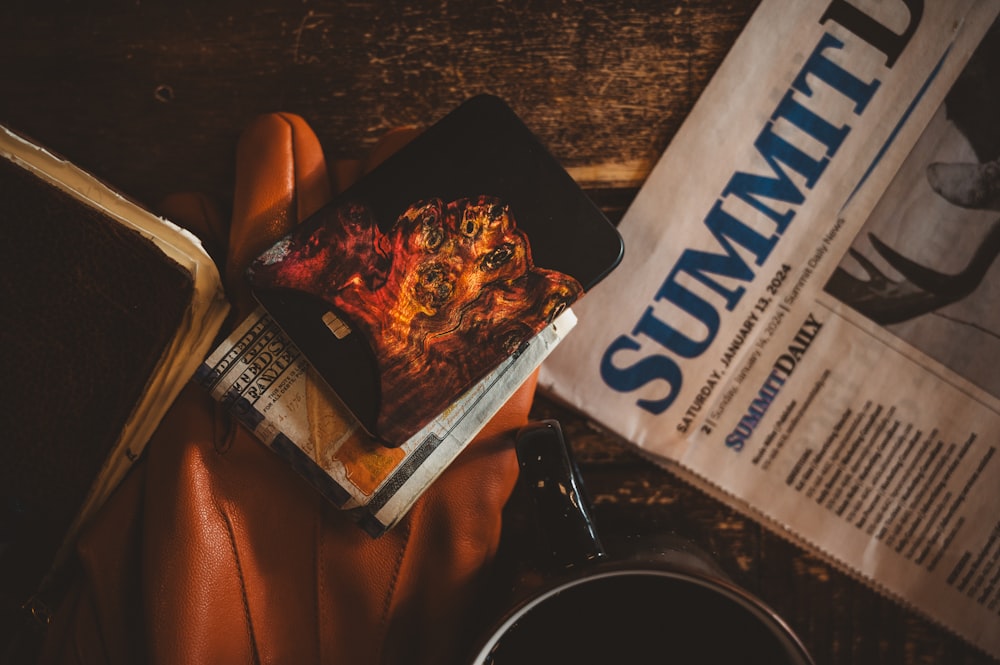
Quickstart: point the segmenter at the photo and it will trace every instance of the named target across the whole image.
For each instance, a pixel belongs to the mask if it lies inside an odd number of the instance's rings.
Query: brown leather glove
[[[331,663],[349,665],[376,663],[448,663],[465,648],[470,632],[466,620],[475,614],[500,537],[502,511],[518,475],[511,434],[526,422],[535,386],[534,378],[526,383],[469,448],[441,475],[400,524],[374,540],[311,489],[275,455],[230,418],[198,386],[188,385],[164,420],[142,458],[82,538],[78,547],[83,573],[55,616],[46,642],[43,663]],[[295,115],[277,114],[260,117],[247,129],[238,146],[234,212],[229,231],[198,197],[173,197],[166,215],[188,226],[225,254],[228,285],[238,320],[254,306],[241,280],[247,262],[332,196],[320,144],[306,123]],[[332,177],[337,190],[409,139],[413,131],[391,132],[366,163],[339,163]]]

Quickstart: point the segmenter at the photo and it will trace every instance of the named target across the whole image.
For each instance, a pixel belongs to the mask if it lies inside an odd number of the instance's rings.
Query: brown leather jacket
[[[378,539],[370,538],[229,417],[197,386],[187,386],[150,442],[143,457],[79,541],[81,571],[55,616],[44,645],[42,663],[185,663],[330,663],[343,665],[449,663],[463,651],[500,538],[502,510],[518,476],[512,434],[526,422],[535,387],[534,378],[525,385],[461,456],[440,476],[402,522]],[[252,305],[239,278],[247,261],[331,197],[331,189],[319,141],[302,119],[288,113],[259,117],[242,136],[237,153],[237,179],[233,217],[228,229],[199,197],[179,196],[168,203],[166,215],[196,231],[223,254],[237,316]],[[334,190],[405,142],[405,135],[390,135],[367,164],[336,164]]]

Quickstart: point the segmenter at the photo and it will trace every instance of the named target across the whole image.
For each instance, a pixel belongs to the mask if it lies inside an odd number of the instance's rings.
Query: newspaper
[[[354,518],[370,535],[377,537],[393,526],[440,473],[454,459],[576,324],[574,311],[567,310],[527,343],[525,348],[499,366],[436,419],[396,449],[379,445],[368,435],[263,308],[258,308],[204,361],[194,378],[225,406],[264,443],[277,453],[329,500]]]
[[[542,366],[541,387],[638,447],[647,456],[1000,659],[1000,371],[1000,292],[1000,180],[997,79],[998,1],[764,0],[618,226],[625,240],[625,262],[576,308],[581,324]]]

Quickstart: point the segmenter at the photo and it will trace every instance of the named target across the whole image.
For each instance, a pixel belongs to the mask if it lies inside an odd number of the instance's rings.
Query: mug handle
[[[567,570],[602,559],[606,556],[589,509],[589,503],[578,467],[558,421],[551,418],[530,423],[517,432],[516,451],[520,468],[519,481],[533,504],[543,551],[539,565],[552,571]]]

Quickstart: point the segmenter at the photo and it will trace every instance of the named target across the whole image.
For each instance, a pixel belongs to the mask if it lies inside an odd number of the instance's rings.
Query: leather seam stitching
[[[396,593],[405,557],[411,541],[411,537],[412,533],[409,521],[400,524],[398,528],[404,531],[404,541],[397,557],[392,575],[384,602],[380,619],[381,635],[379,640],[378,659],[381,660],[388,630],[388,620],[391,610],[393,600]]]
[[[236,542],[235,531],[229,517],[225,512],[220,510],[225,523],[236,568],[247,631],[247,636],[250,646],[252,663],[259,664],[260,660],[250,609],[248,595],[242,566]]]

